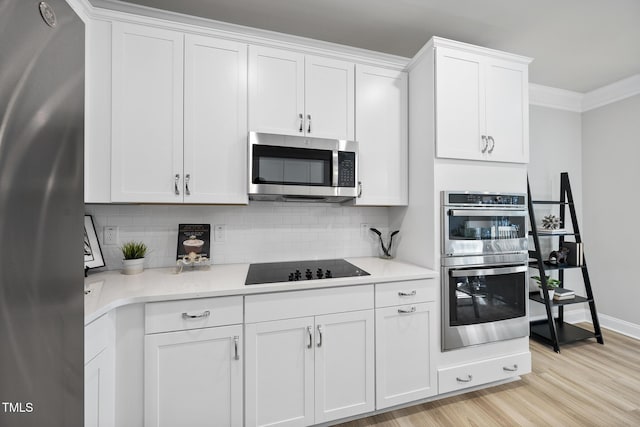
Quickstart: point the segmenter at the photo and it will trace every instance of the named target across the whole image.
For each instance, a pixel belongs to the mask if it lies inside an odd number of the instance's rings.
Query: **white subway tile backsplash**
[[[369,256],[378,256],[378,239],[371,235],[362,236],[360,226],[364,223],[377,228],[387,237],[389,230],[388,207],[357,207],[336,205],[253,202],[247,206],[143,205],[85,205],[85,212],[92,215],[108,269],[121,269],[121,253],[118,245],[104,246],[102,228],[111,225],[119,227],[119,244],[132,240],[143,241],[150,249],[146,262],[146,268],[175,266],[178,223],[197,223],[212,224],[211,254],[214,264],[242,263]],[[226,224],[225,242],[218,242],[213,239],[213,224]]]

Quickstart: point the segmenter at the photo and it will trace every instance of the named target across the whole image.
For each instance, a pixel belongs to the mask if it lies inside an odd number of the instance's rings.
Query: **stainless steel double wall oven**
[[[507,194],[446,191],[442,193],[442,217],[443,231],[441,265],[443,313],[442,326],[442,350],[448,350],[485,343],[527,336],[529,332],[527,308],[527,266],[528,256],[526,223],[527,215],[526,194]]]

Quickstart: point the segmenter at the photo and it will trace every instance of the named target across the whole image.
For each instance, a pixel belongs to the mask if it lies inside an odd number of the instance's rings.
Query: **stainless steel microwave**
[[[249,159],[249,198],[255,200],[345,202],[358,196],[358,143],[354,141],[280,135],[250,132],[248,153]]]

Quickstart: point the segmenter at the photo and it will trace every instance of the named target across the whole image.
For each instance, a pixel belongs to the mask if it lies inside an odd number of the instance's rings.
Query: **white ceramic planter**
[[[554,296],[555,290],[551,289],[548,290],[549,299],[552,300]],[[540,296],[544,301],[544,296],[543,289],[542,287],[539,288],[540,292]]]
[[[138,259],[123,260],[123,267],[122,274],[129,275],[138,274],[142,272],[144,268],[144,258],[140,258]]]

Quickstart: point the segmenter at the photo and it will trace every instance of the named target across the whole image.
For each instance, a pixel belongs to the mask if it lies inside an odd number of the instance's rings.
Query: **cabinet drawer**
[[[338,288],[319,289],[245,296],[245,322],[249,323],[284,319],[335,313],[370,309],[374,308],[374,285],[365,285],[361,286],[349,286]]]
[[[145,305],[145,334],[210,327],[243,323],[242,296],[234,296],[232,297],[207,298],[149,303]]]
[[[438,370],[439,392],[441,394],[500,380],[501,380],[531,372],[531,356],[529,352],[519,354],[501,357]]]
[[[416,280],[376,284],[375,289],[375,293],[376,307],[382,307],[436,301],[439,288],[436,281],[432,279],[424,279],[422,280]]]
[[[85,364],[89,362],[108,346],[112,337],[113,325],[111,314],[105,314],[84,327],[84,333],[85,338],[84,345],[84,360]]]

